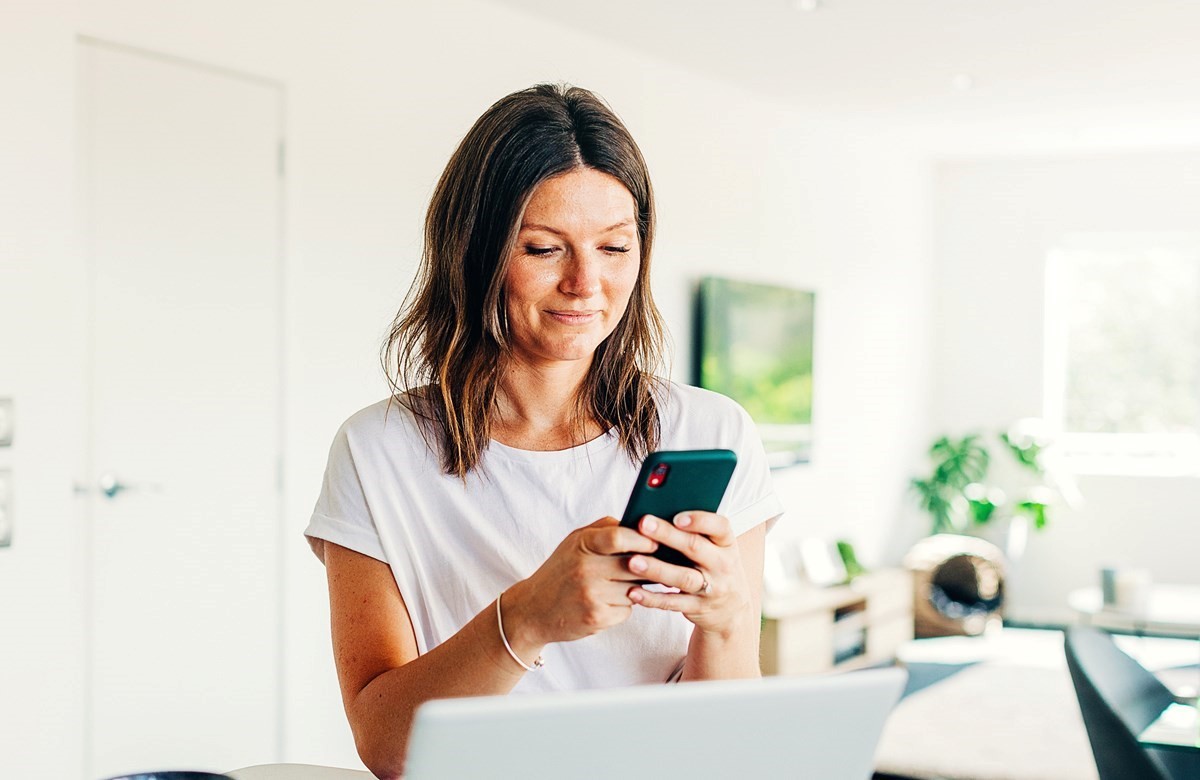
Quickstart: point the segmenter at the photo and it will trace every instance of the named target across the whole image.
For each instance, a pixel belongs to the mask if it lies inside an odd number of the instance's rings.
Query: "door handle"
[[[121,482],[114,473],[108,472],[99,477],[98,485],[100,492],[110,499],[114,498],[122,491],[129,490],[131,486]]]
[[[162,493],[162,486],[157,484],[133,484],[122,482],[114,472],[104,472],[97,481],[96,490],[108,499],[113,500],[121,493],[131,491],[158,493]],[[75,495],[87,495],[93,492],[93,489],[86,485],[75,483],[74,490]]]

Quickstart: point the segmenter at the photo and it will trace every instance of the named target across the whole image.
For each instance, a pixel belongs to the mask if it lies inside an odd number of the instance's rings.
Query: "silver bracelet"
[[[544,666],[544,658],[540,655],[535,659],[532,665],[526,664],[514,651],[510,645],[506,637],[503,625],[501,610],[501,599],[503,592],[496,598],[496,607],[499,632],[500,636],[505,648],[514,661],[527,671],[533,671]]]

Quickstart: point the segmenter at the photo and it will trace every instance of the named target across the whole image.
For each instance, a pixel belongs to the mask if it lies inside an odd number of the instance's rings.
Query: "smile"
[[[561,311],[547,310],[546,313],[555,320],[564,324],[579,325],[589,323],[599,318],[601,312],[595,311]]]

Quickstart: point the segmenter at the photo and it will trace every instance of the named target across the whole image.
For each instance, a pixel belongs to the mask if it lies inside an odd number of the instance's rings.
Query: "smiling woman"
[[[640,254],[634,222],[634,199],[617,179],[593,169],[581,168],[553,178],[538,186],[530,199],[507,274],[505,305],[514,357],[524,361],[589,359],[601,342],[617,327],[638,277]],[[613,218],[618,222],[605,226]]]
[[[503,407],[502,372],[532,371],[538,350],[534,342],[514,349],[513,338],[552,337],[546,326],[579,324],[586,308],[608,301],[585,335],[564,331],[556,338],[576,345],[578,363],[559,369],[580,375],[585,386],[571,395],[566,426],[556,425],[560,449],[613,428],[630,457],[641,457],[658,445],[659,427],[654,375],[663,360],[664,326],[649,290],[649,267],[655,227],[653,192],[646,163],[628,130],[600,99],[588,90],[542,85],[504,97],[480,117],[454,153],[435,190],[425,222],[425,262],[386,343],[383,360],[398,401],[424,422],[426,436],[439,441],[444,468],[465,478],[495,435],[496,405],[502,422],[520,411]],[[626,262],[630,285],[614,290],[615,277],[594,265],[597,255]],[[535,277],[543,287],[538,302],[525,301]],[[554,376],[556,385],[575,386],[577,377]],[[606,290],[579,289],[578,284],[603,284]],[[554,361],[536,360],[544,370]]]
[[[571,376],[583,376],[596,351],[621,322],[641,270],[639,243],[634,221],[635,203],[628,190],[614,177],[594,169],[579,168],[540,183],[530,199],[506,273],[504,311],[510,350],[504,384],[520,381],[531,372],[552,372],[570,381]],[[519,407],[520,398],[501,394],[491,437],[518,447],[522,424],[537,412]],[[579,420],[585,441],[604,433],[595,420]],[[570,431],[565,431],[563,446],[570,446]]]
[[[363,761],[381,778],[402,773],[409,727],[417,705],[435,698],[757,676],[763,538],[767,521],[780,513],[762,446],[746,413],[728,398],[658,378],[664,331],[648,285],[654,222],[653,197],[645,162],[624,125],[598,97],[583,89],[539,86],[502,98],[475,123],[453,155],[429,204],[422,269],[382,351],[392,390],[390,397],[351,416],[335,436],[320,496],[305,534],[327,568],[335,655],[346,711]],[[658,449],[734,449],[739,462],[718,513],[688,511],[667,519],[644,517],[636,529],[617,522],[646,453]],[[673,565],[652,555],[661,545],[681,551],[693,565]]]

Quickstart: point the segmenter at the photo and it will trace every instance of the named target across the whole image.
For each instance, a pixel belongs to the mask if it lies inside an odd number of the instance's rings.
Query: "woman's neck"
[[[578,395],[586,377],[591,361],[557,361],[547,364],[533,365],[513,361],[502,373],[498,389],[496,411],[491,422],[492,438],[508,446],[531,450],[562,450],[584,443],[603,433],[598,424],[589,417],[581,422],[578,418]]]

